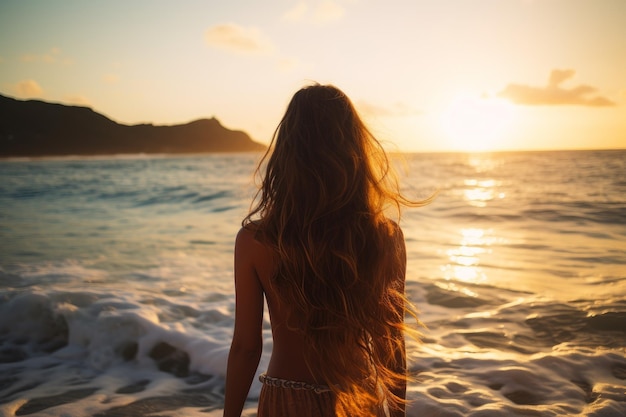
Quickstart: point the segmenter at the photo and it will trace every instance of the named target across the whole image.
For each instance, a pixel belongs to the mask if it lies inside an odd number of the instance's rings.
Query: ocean
[[[232,259],[234,239],[256,190],[253,173],[259,153],[189,156],[141,155],[108,157],[0,160],[0,416],[110,417],[117,416],[222,416],[225,368],[234,320]],[[414,379],[408,387],[408,417],[573,416],[626,416],[626,150],[610,151],[556,151],[546,152],[406,154],[394,156],[405,195],[418,200],[437,192],[436,200],[426,207],[403,210],[401,221],[408,252],[407,295],[418,308],[423,326],[421,342],[407,341],[409,366]],[[263,353],[258,373],[266,367],[273,344],[266,312]],[[254,416],[260,385],[254,381],[244,415]]]

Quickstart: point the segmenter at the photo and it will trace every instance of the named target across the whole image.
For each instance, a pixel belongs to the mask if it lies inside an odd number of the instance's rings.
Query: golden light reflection
[[[485,180],[481,180],[469,179],[464,181],[465,186],[470,187],[464,190],[464,194],[465,200],[469,202],[470,205],[477,207],[485,207],[489,201],[491,201],[497,198],[501,199],[505,198],[505,193],[495,191],[495,186],[500,184],[493,179]]]
[[[449,260],[449,263],[442,267],[443,272],[446,279],[472,283],[478,283],[486,281],[487,277],[480,265],[481,265],[480,259],[483,255],[492,253],[491,246],[497,242],[497,238],[493,234],[493,230],[489,229],[473,228],[465,228],[460,230],[461,239],[458,246],[446,252]]]
[[[489,154],[471,154],[469,157],[468,163],[476,172],[481,173],[493,170],[494,169],[501,165],[501,162],[497,160],[490,157]]]
[[[474,283],[480,283],[486,281],[486,275],[476,267],[467,267],[455,265],[447,265],[445,270],[447,279],[455,279],[463,282]]]
[[[486,251],[481,248],[462,246],[461,247],[450,250],[447,252],[449,259],[458,264],[464,266],[473,266],[478,264],[479,257],[475,256]]]
[[[457,285],[453,283],[445,283],[447,284],[438,283],[437,285],[441,288],[450,291],[458,292],[471,297],[477,297],[478,293],[475,292],[466,287],[460,287]]]

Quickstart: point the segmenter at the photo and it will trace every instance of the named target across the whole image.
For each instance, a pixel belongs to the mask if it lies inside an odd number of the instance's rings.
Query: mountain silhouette
[[[147,153],[195,153],[263,151],[265,146],[252,140],[245,132],[231,130],[223,127],[216,118],[196,120],[186,124],[165,126],[156,126],[151,124],[129,125],[120,124],[87,107],[71,106],[35,100],[23,101],[0,95],[0,157],[41,156],[127,154]]]

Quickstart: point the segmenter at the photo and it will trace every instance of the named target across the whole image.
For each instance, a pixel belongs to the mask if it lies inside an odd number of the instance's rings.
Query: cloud
[[[27,63],[38,63],[55,64],[59,63],[69,65],[74,62],[70,59],[63,57],[60,49],[55,47],[44,53],[40,54],[24,54],[20,56],[20,61]]]
[[[283,19],[292,22],[298,22],[307,21],[315,23],[324,23],[341,19],[345,13],[345,9],[336,0],[323,0],[312,2],[301,1],[282,15]]]
[[[566,70],[554,69],[549,76],[548,84],[544,87],[536,87],[519,84],[509,84],[503,90],[498,93],[499,97],[505,98],[517,104],[528,105],[576,105],[596,107],[614,106],[616,104],[609,99],[596,95],[597,88],[591,86],[582,84],[576,87],[570,88],[563,88],[561,84],[570,79],[575,75],[575,71],[570,69]]]
[[[405,103],[399,102],[389,106],[381,106],[365,101],[360,101],[354,104],[362,115],[369,117],[369,116],[382,117],[398,117],[413,116],[421,114],[421,111],[415,109]]]
[[[23,80],[14,85],[12,89],[19,97],[26,98],[31,98],[35,97],[39,98],[43,96],[44,92],[41,86],[34,80],[29,79],[27,80]]]
[[[272,51],[274,48],[272,44],[258,29],[251,27],[247,28],[231,23],[216,25],[208,29],[205,33],[205,40],[209,46],[242,53],[259,53]]]

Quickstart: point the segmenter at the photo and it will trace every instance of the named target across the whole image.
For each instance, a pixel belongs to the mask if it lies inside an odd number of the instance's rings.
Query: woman
[[[404,340],[406,303],[404,296],[406,257],[403,235],[397,224],[384,215],[389,206],[398,211],[401,204],[419,206],[427,202],[412,203],[401,196],[384,151],[364,125],[347,96],[335,86],[313,85],[302,89],[294,95],[275,133],[272,145],[264,158],[267,163],[257,205],[244,220],[235,245],[236,319],[227,372],[224,417],[240,415],[262,352],[263,297],[267,302],[272,326],[273,348],[267,372],[260,377],[263,384],[259,400],[259,417],[354,416],[405,415],[406,368]]]

